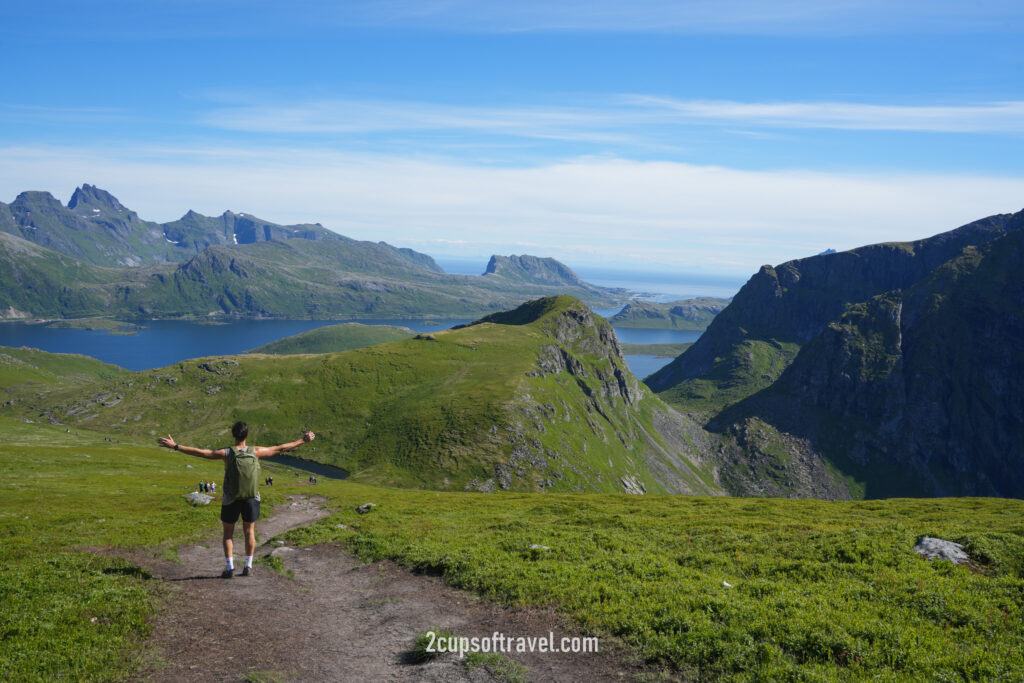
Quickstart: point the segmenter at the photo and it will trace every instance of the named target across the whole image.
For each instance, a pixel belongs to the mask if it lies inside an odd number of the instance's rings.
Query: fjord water
[[[241,353],[275,340],[324,326],[346,322],[403,326],[418,332],[433,332],[471,321],[467,319],[315,321],[311,320],[238,320],[217,324],[182,321],[145,321],[135,334],[112,334],[104,330],[86,330],[48,327],[44,325],[15,322],[0,323],[0,346],[32,347],[55,353],[73,353],[85,355],[132,370],[143,370],[166,366],[190,358]],[[692,331],[629,329],[616,329],[620,342],[645,344],[695,341],[701,333]],[[646,355],[627,355],[626,359],[632,372],[641,379],[654,372],[672,359]],[[613,315],[617,310],[600,310],[601,315]]]
[[[278,339],[325,326],[345,322],[361,322],[365,324],[382,324],[408,327],[417,332],[435,331],[471,321],[467,319],[447,319],[427,320],[330,321],[302,320],[238,320],[217,324],[211,324],[181,321],[146,321],[140,324],[143,328],[135,334],[112,334],[102,330],[63,329],[23,323],[0,324],[0,346],[29,346],[50,352],[84,354],[134,371],[162,367],[190,358],[241,353]]]

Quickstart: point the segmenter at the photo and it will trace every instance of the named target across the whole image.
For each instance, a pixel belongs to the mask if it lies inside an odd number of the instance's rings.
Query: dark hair
[[[231,428],[232,433],[237,442],[240,442],[248,438],[248,424],[242,421],[237,421]]]

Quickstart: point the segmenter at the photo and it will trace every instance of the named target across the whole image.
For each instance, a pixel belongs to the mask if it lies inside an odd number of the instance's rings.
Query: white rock
[[[930,560],[937,559],[944,559],[956,564],[961,564],[969,562],[970,558],[966,552],[963,545],[953,542],[931,537],[922,537],[915,546],[914,550]]]
[[[531,544],[528,549],[541,550],[550,550],[550,548],[546,546],[538,544]]]
[[[722,584],[723,586],[728,588],[732,588],[733,586],[727,582],[723,580]]]
[[[192,493],[182,495],[194,506],[207,505],[214,500],[212,496],[207,495],[197,492],[190,492]]]

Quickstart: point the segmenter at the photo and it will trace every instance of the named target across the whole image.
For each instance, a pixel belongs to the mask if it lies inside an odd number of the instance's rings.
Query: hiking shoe
[[[241,576],[246,577],[252,576],[254,573],[253,568],[249,566],[245,566],[241,572]]]
[[[225,579],[229,579],[233,578],[233,570],[231,569],[226,569],[221,573],[220,578]]]

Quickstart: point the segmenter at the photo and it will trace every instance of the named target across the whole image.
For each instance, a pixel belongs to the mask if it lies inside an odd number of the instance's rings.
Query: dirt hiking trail
[[[439,578],[411,573],[390,562],[364,563],[333,543],[294,549],[270,540],[289,529],[310,523],[329,514],[321,498],[293,495],[267,519],[257,522],[257,559],[273,552],[294,575],[291,579],[258,562],[251,577],[240,577],[243,544],[238,524],[235,540],[236,571],[233,579],[219,579],[224,560],[219,535],[202,544],[178,548],[179,563],[159,558],[152,553],[118,553],[151,573],[167,587],[163,609],[153,619],[150,641],[154,652],[137,681],[496,681],[485,666],[470,668],[455,655],[447,653],[425,663],[414,663],[411,651],[415,636],[430,629],[445,628],[459,636],[482,637],[498,632],[508,637],[538,637],[553,632],[556,644],[564,637],[580,636],[549,610],[507,610],[445,585]],[[632,666],[624,655],[602,641],[600,653],[505,653],[505,657],[527,667],[518,674],[531,681],[628,681],[650,671]]]

